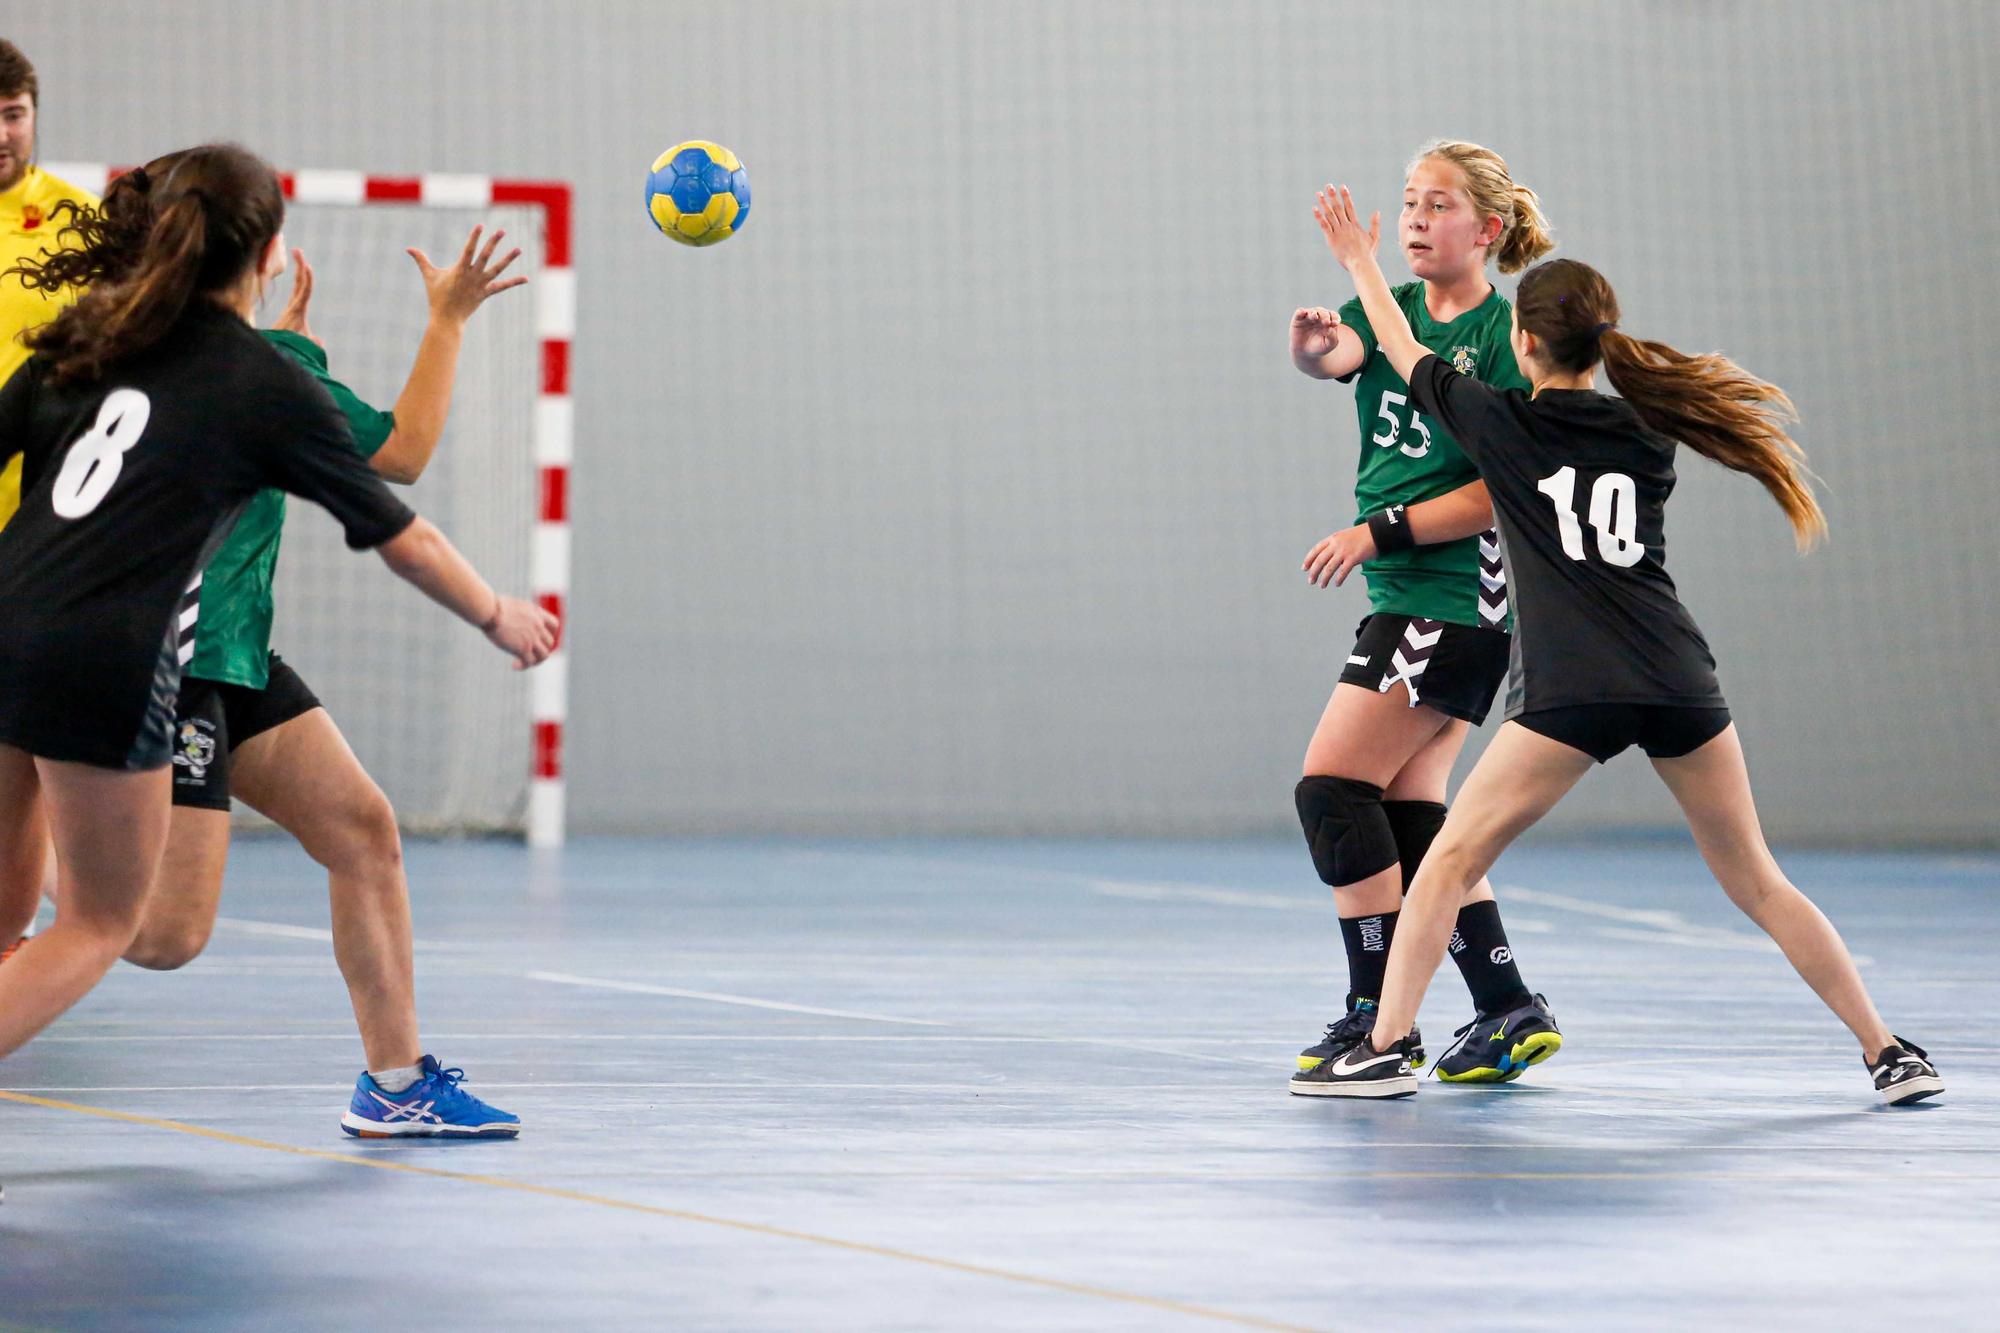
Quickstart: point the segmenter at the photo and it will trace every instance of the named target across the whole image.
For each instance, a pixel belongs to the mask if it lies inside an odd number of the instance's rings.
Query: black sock
[[[1399,912],[1390,912],[1356,918],[1342,918],[1339,922],[1346,950],[1350,976],[1348,1003],[1350,1010],[1361,998],[1372,1002],[1379,999],[1386,973],[1387,961]]]
[[[1496,902],[1485,900],[1463,906],[1447,949],[1463,975],[1478,1011],[1483,1014],[1505,1012],[1533,1001],[1514,962]]]

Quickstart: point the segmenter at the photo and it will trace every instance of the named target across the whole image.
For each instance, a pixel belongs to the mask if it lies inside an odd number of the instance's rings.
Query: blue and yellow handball
[[[734,152],[707,141],[687,141],[666,151],[654,160],[645,186],[648,213],[659,230],[673,240],[692,246],[710,246],[738,233],[747,222],[751,201],[747,172]]]

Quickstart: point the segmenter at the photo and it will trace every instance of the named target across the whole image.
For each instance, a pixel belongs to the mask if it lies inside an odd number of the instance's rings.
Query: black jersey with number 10
[[[354,450],[343,417],[321,387],[238,317],[211,303],[198,300],[159,345],[87,384],[48,383],[44,358],[34,357],[0,389],[0,453],[24,452],[22,505],[0,540],[0,740],[42,756],[112,767],[147,767],[157,760],[132,744],[178,682],[172,637],[184,594],[247,500],[265,487],[278,487],[324,505],[343,524],[350,547],[373,547],[400,533],[414,519]]]
[[[1412,402],[1444,423],[1486,480],[1501,533],[1516,622],[1505,715],[1595,702],[1714,706],[1723,703],[1709,646],[1680,600],[1664,565],[1664,505],[1675,484],[1674,442],[1649,429],[1624,400],[1581,390],[1544,390],[1538,395],[1492,388],[1459,373],[1437,356],[1426,356],[1412,369]]]

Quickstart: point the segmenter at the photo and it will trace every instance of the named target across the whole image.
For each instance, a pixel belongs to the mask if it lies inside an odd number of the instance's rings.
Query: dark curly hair
[[[283,224],[284,203],[277,175],[265,161],[238,145],[205,145],[165,156],[111,184],[99,209],[57,205],[68,219],[56,238],[75,237],[81,244],[17,265],[7,274],[48,292],[77,283],[89,284],[89,294],[24,339],[31,350],[46,358],[54,382],[96,379],[109,367],[147,351],[162,339],[197,295],[225,290],[255,262]]]

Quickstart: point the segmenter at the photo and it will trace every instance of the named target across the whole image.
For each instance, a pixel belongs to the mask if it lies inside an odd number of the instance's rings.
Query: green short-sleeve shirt
[[[1389,505],[1411,505],[1446,494],[1479,479],[1479,473],[1441,424],[1420,414],[1408,403],[1409,386],[1380,352],[1374,332],[1357,297],[1340,308],[1340,319],[1359,335],[1367,354],[1355,380],[1355,403],[1362,441],[1356,484],[1357,522]],[[1420,546],[1378,557],[1364,565],[1373,610],[1473,626],[1484,625],[1479,612],[1480,568],[1477,536],[1452,542]],[[1482,304],[1444,324],[1432,319],[1426,307],[1422,281],[1391,288],[1418,341],[1462,372],[1494,387],[1530,389],[1520,375],[1510,348],[1511,304],[1495,289]]]
[[[261,689],[267,684],[269,645],[274,609],[272,585],[286,511],[286,496],[280,489],[266,489],[253,497],[203,573],[193,655],[184,672],[185,676]],[[346,418],[362,456],[371,458],[387,440],[394,427],[393,415],[365,402],[329,373],[325,350],[308,338],[283,330],[263,330],[266,339],[302,364],[327,390]]]

